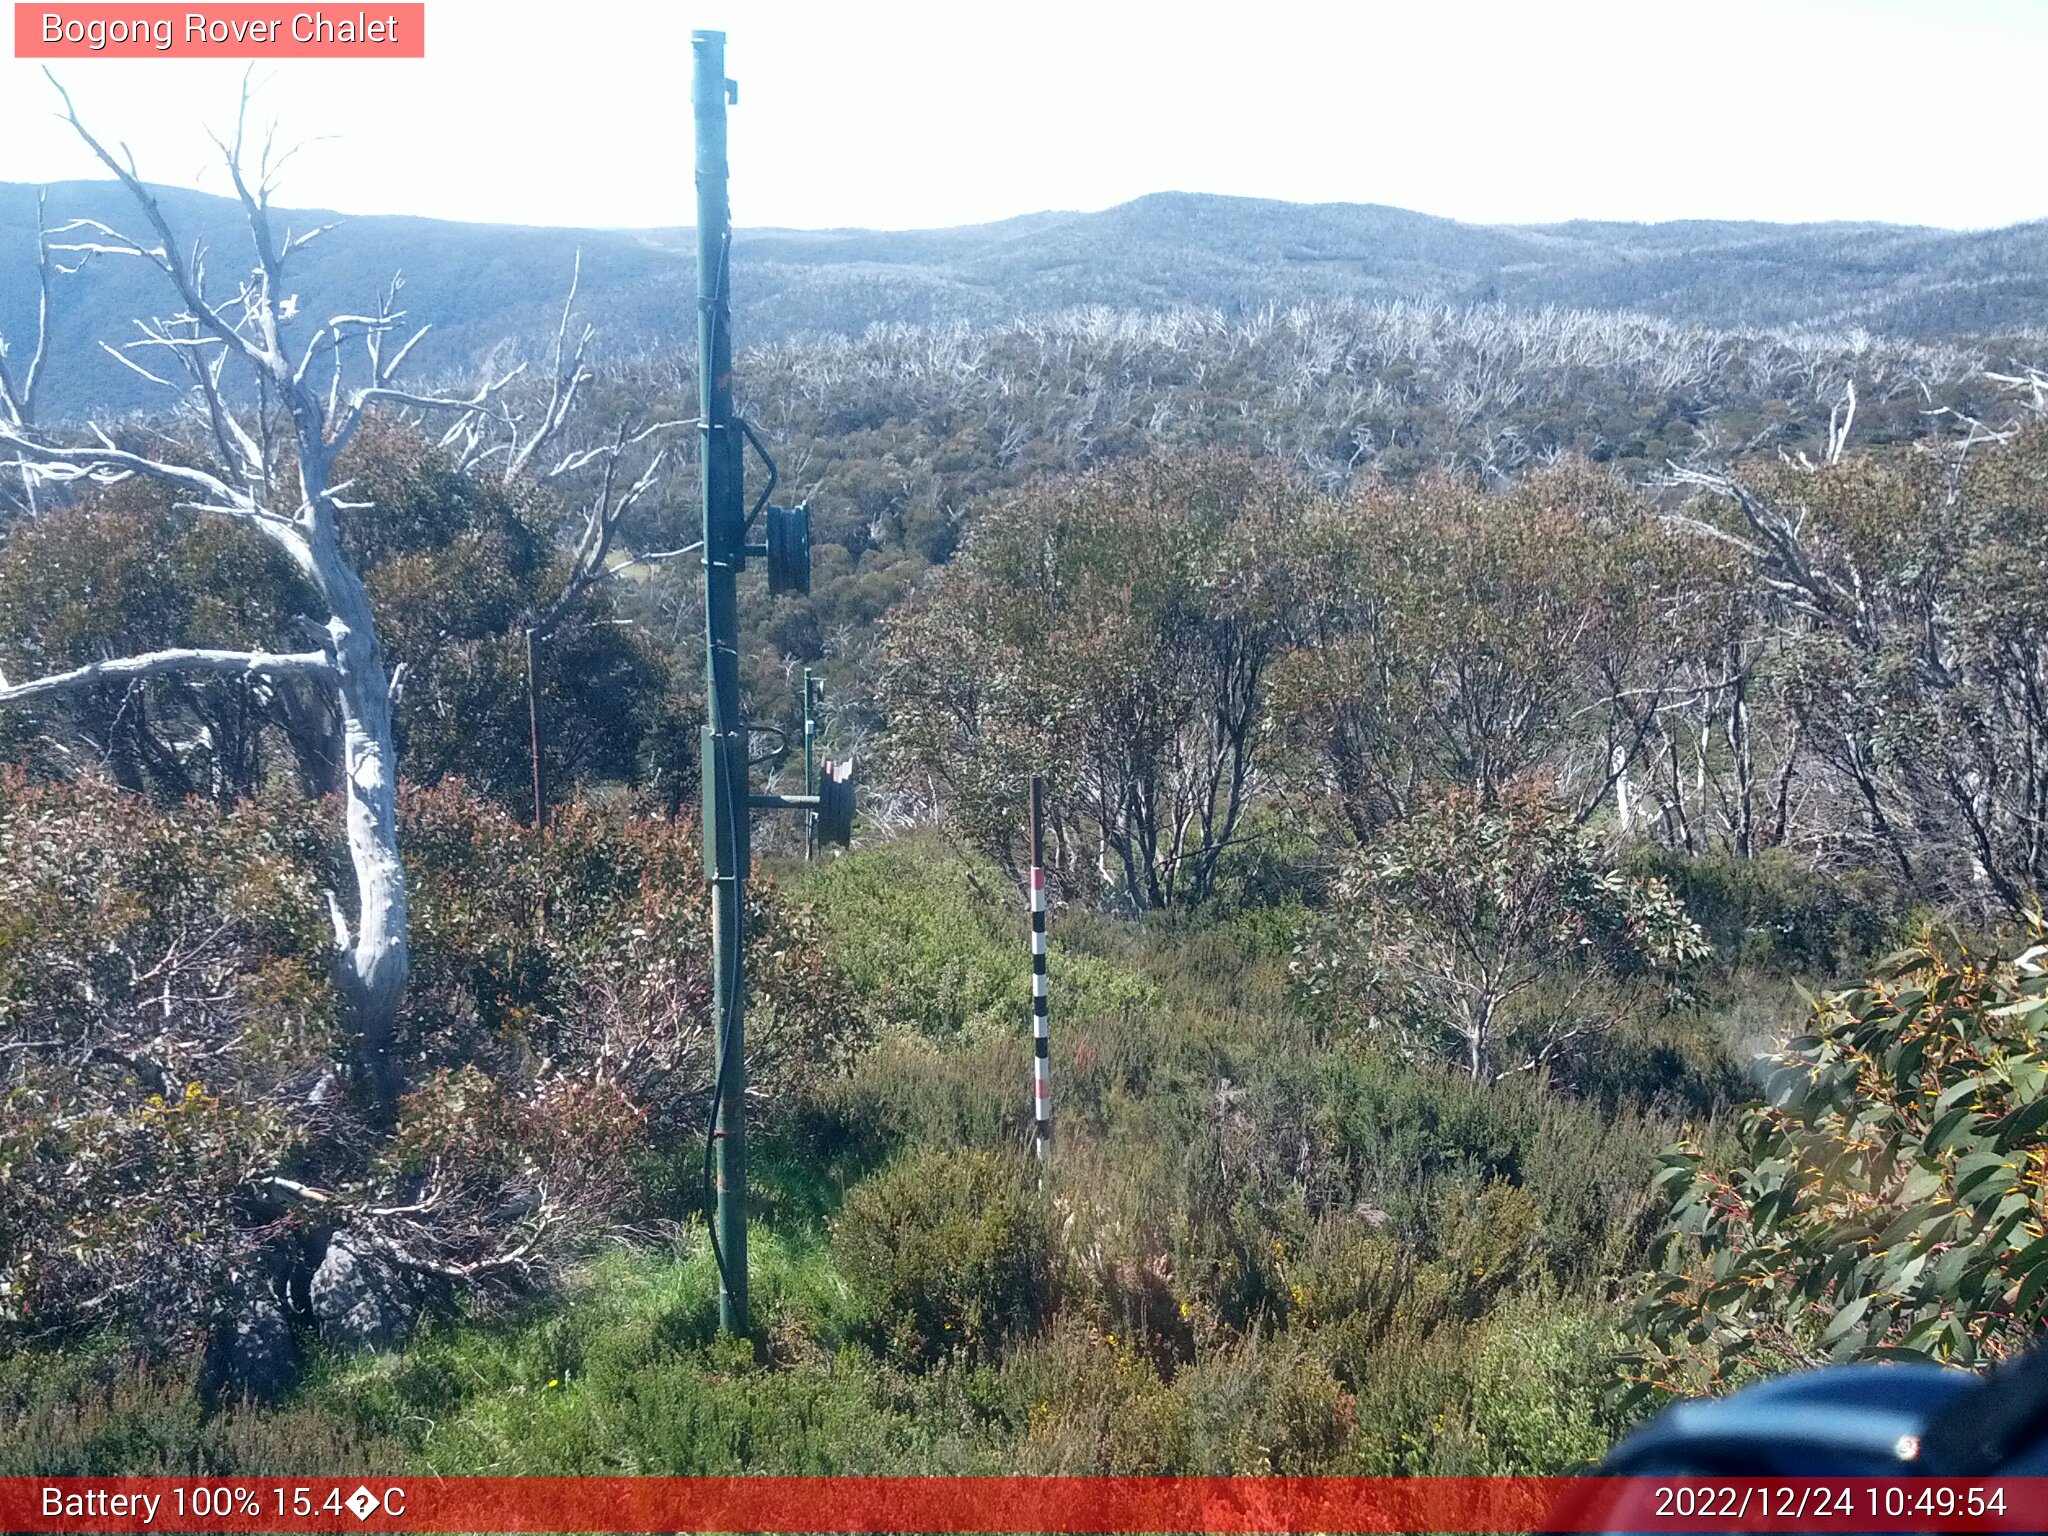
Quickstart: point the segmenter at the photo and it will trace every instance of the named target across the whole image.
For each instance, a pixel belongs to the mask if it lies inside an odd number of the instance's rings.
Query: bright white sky
[[[262,104],[290,139],[314,139],[293,164],[278,201],[287,205],[542,224],[640,226],[690,223],[689,30],[722,27],[742,98],[731,119],[735,218],[743,225],[918,227],[974,222],[1050,208],[1096,209],[1160,189],[1382,203],[1478,221],[1681,218],[1876,219],[1978,228],[2048,215],[2048,190],[2033,156],[2048,65],[2048,0],[1254,0],[1234,4],[964,0],[429,0],[426,61],[282,61],[262,66]],[[89,124],[132,145],[151,180],[223,190],[201,129],[229,116],[242,65],[177,59],[60,63]],[[35,62],[0,58],[0,182],[94,176],[98,169],[49,115],[52,98]],[[329,12],[376,11],[374,0],[328,0]]]

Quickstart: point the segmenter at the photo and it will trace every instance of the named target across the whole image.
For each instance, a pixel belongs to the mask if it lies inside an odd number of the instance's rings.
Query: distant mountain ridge
[[[1308,204],[1163,192],[1095,213],[1037,213],[989,224],[916,231],[745,229],[734,238],[735,322],[743,345],[809,332],[858,332],[877,322],[990,323],[1090,304],[1152,310],[1189,304],[1238,311],[1318,299],[1401,299],[1635,311],[1723,327],[1804,325],[1851,328],[1927,340],[2039,330],[2048,324],[2048,220],[1975,233],[1867,223],[1794,225],[1699,221],[1644,225],[1584,221],[1546,226],[1484,226],[1370,204]],[[402,269],[408,309],[436,330],[415,356],[426,373],[462,371],[509,338],[531,345],[549,335],[577,252],[582,257],[582,306],[614,352],[682,341],[694,332],[694,253],[688,229],[570,230],[375,216],[346,218],[299,257],[301,315],[356,307]],[[130,316],[163,309],[161,282],[142,262],[99,257],[58,289],[57,356],[44,406],[53,416],[147,405],[150,387],[100,352],[97,342],[121,340]],[[36,188],[0,182],[0,336],[24,347],[35,320],[31,268]],[[247,259],[247,236],[232,200],[168,187],[158,193],[175,229],[208,242],[213,280],[224,283]],[[48,188],[51,224],[85,216],[132,229],[134,212],[114,182],[67,182]],[[303,229],[340,215],[280,211],[279,220]]]

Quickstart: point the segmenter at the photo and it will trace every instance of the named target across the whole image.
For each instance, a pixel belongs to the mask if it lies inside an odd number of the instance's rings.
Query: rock
[[[357,1237],[345,1231],[335,1233],[309,1285],[310,1305],[324,1338],[344,1348],[392,1349],[404,1344],[418,1318],[421,1304],[418,1292],[401,1271]]]
[[[209,1343],[204,1376],[207,1397],[214,1402],[247,1399],[274,1402],[288,1390],[297,1377],[300,1361],[298,1344],[283,1307],[269,1295],[258,1291],[241,1300],[234,1312],[219,1325]]]

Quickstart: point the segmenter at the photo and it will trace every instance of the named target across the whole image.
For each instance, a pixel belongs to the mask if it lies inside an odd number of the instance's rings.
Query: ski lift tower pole
[[[731,229],[728,190],[726,111],[738,92],[725,73],[723,32],[693,32],[699,316],[699,390],[704,588],[707,655],[707,722],[702,735],[704,839],[713,910],[716,1105],[713,1129],[716,1199],[713,1234],[720,1275],[720,1327],[731,1335],[748,1331],[744,1026],[743,915],[749,856],[748,745],[741,713],[736,578],[746,559],[742,440],[734,418],[731,383],[730,291]]]

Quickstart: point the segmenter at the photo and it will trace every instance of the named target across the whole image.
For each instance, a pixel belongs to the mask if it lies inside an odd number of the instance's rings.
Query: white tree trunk
[[[284,274],[287,258],[322,231],[276,238],[269,216],[269,151],[253,183],[243,172],[241,123],[225,161],[253,237],[258,264],[223,307],[208,300],[200,251],[177,239],[150,188],[81,123],[66,96],[65,115],[85,143],[130,192],[148,221],[152,235],[139,242],[95,220],[76,220],[56,233],[84,232],[75,243],[42,246],[46,268],[51,250],[137,257],[159,269],[181,304],[172,318],[142,323],[143,342],[178,359],[188,378],[187,405],[210,428],[217,457],[212,468],[126,451],[98,426],[76,447],[47,441],[27,428],[26,387],[8,381],[0,441],[32,483],[109,483],[140,474],[173,486],[185,507],[237,519],[272,541],[307,578],[324,602],[327,645],[317,654],[158,652],[12,686],[0,677],[0,702],[115,676],[142,677],[181,669],[318,676],[334,688],[342,724],[346,839],[356,886],[353,915],[329,893],[336,943],[334,973],[356,1035],[360,1064],[375,1098],[387,1107],[402,1085],[390,1050],[409,967],[406,894],[398,846],[391,684],[376,633],[369,595],[337,537],[336,514],[349,507],[331,471],[371,404],[454,411],[459,421],[490,404],[503,379],[466,400],[414,395],[395,386],[394,376],[423,330],[401,344],[395,285],[372,313],[332,317],[305,342],[287,345],[279,326],[294,311]],[[264,421],[240,422],[221,372],[231,362],[248,372],[255,397],[283,406],[296,452],[297,506],[285,504],[289,470],[273,458]],[[343,342],[359,342],[366,358],[360,386],[343,391]],[[564,385],[529,453],[551,437],[575,392]],[[333,364],[325,398],[310,384],[316,360]]]
[[[353,1024],[367,1082],[386,1107],[402,1085],[390,1047],[409,969],[407,900],[398,847],[392,685],[379,645],[369,596],[337,534],[336,515],[352,506],[332,472],[370,407],[452,413],[460,466],[470,469],[503,450],[509,479],[523,472],[561,433],[590,374],[583,364],[591,327],[570,345],[576,285],[573,280],[554,342],[554,380],[546,409],[530,436],[496,399],[520,367],[465,397],[416,394],[397,385],[397,373],[426,328],[406,332],[396,281],[371,311],[331,317],[308,337],[288,340],[282,329],[297,314],[287,262],[324,229],[277,237],[269,212],[273,166],[267,141],[252,179],[242,161],[248,94],[224,160],[253,239],[257,264],[223,303],[209,300],[201,247],[178,240],[156,198],[125,155],[117,156],[90,133],[59,86],[67,121],[141,208],[151,232],[139,241],[91,218],[72,221],[38,242],[44,302],[35,354],[20,380],[0,367],[0,448],[22,472],[26,497],[40,484],[112,483],[133,475],[152,477],[181,493],[180,506],[240,520],[282,550],[323,599],[327,642],[322,652],[292,655],[183,649],[117,660],[13,686],[0,676],[0,703],[113,677],[137,678],[184,670],[315,676],[334,688],[342,726],[345,835],[356,884],[353,915],[329,893],[336,944],[334,972]],[[215,460],[210,467],[125,451],[99,426],[74,447],[45,439],[29,425],[48,334],[48,289],[53,253],[139,257],[165,276],[179,303],[170,318],[140,322],[141,345],[176,359],[186,376],[185,407],[211,430]],[[667,453],[657,450],[639,478],[621,491],[625,452],[685,423],[666,421],[615,432],[609,442],[565,454],[541,479],[601,469],[567,590],[536,620],[544,632],[605,569],[619,517],[657,486]],[[296,461],[297,506],[289,505],[291,471],[274,452],[265,412],[277,406],[287,415]],[[261,404],[246,425],[222,379],[232,363]],[[362,351],[354,370],[343,367],[344,347]]]
[[[391,1037],[409,969],[407,901],[397,839],[395,754],[389,680],[369,615],[367,594],[353,571],[336,561],[342,598],[328,627],[339,676],[338,691],[343,727],[346,840],[356,880],[356,910],[352,940],[339,948],[335,966],[355,1019],[363,1067],[379,1097],[389,1099],[398,1082],[389,1054]],[[358,609],[351,624],[346,613]]]

